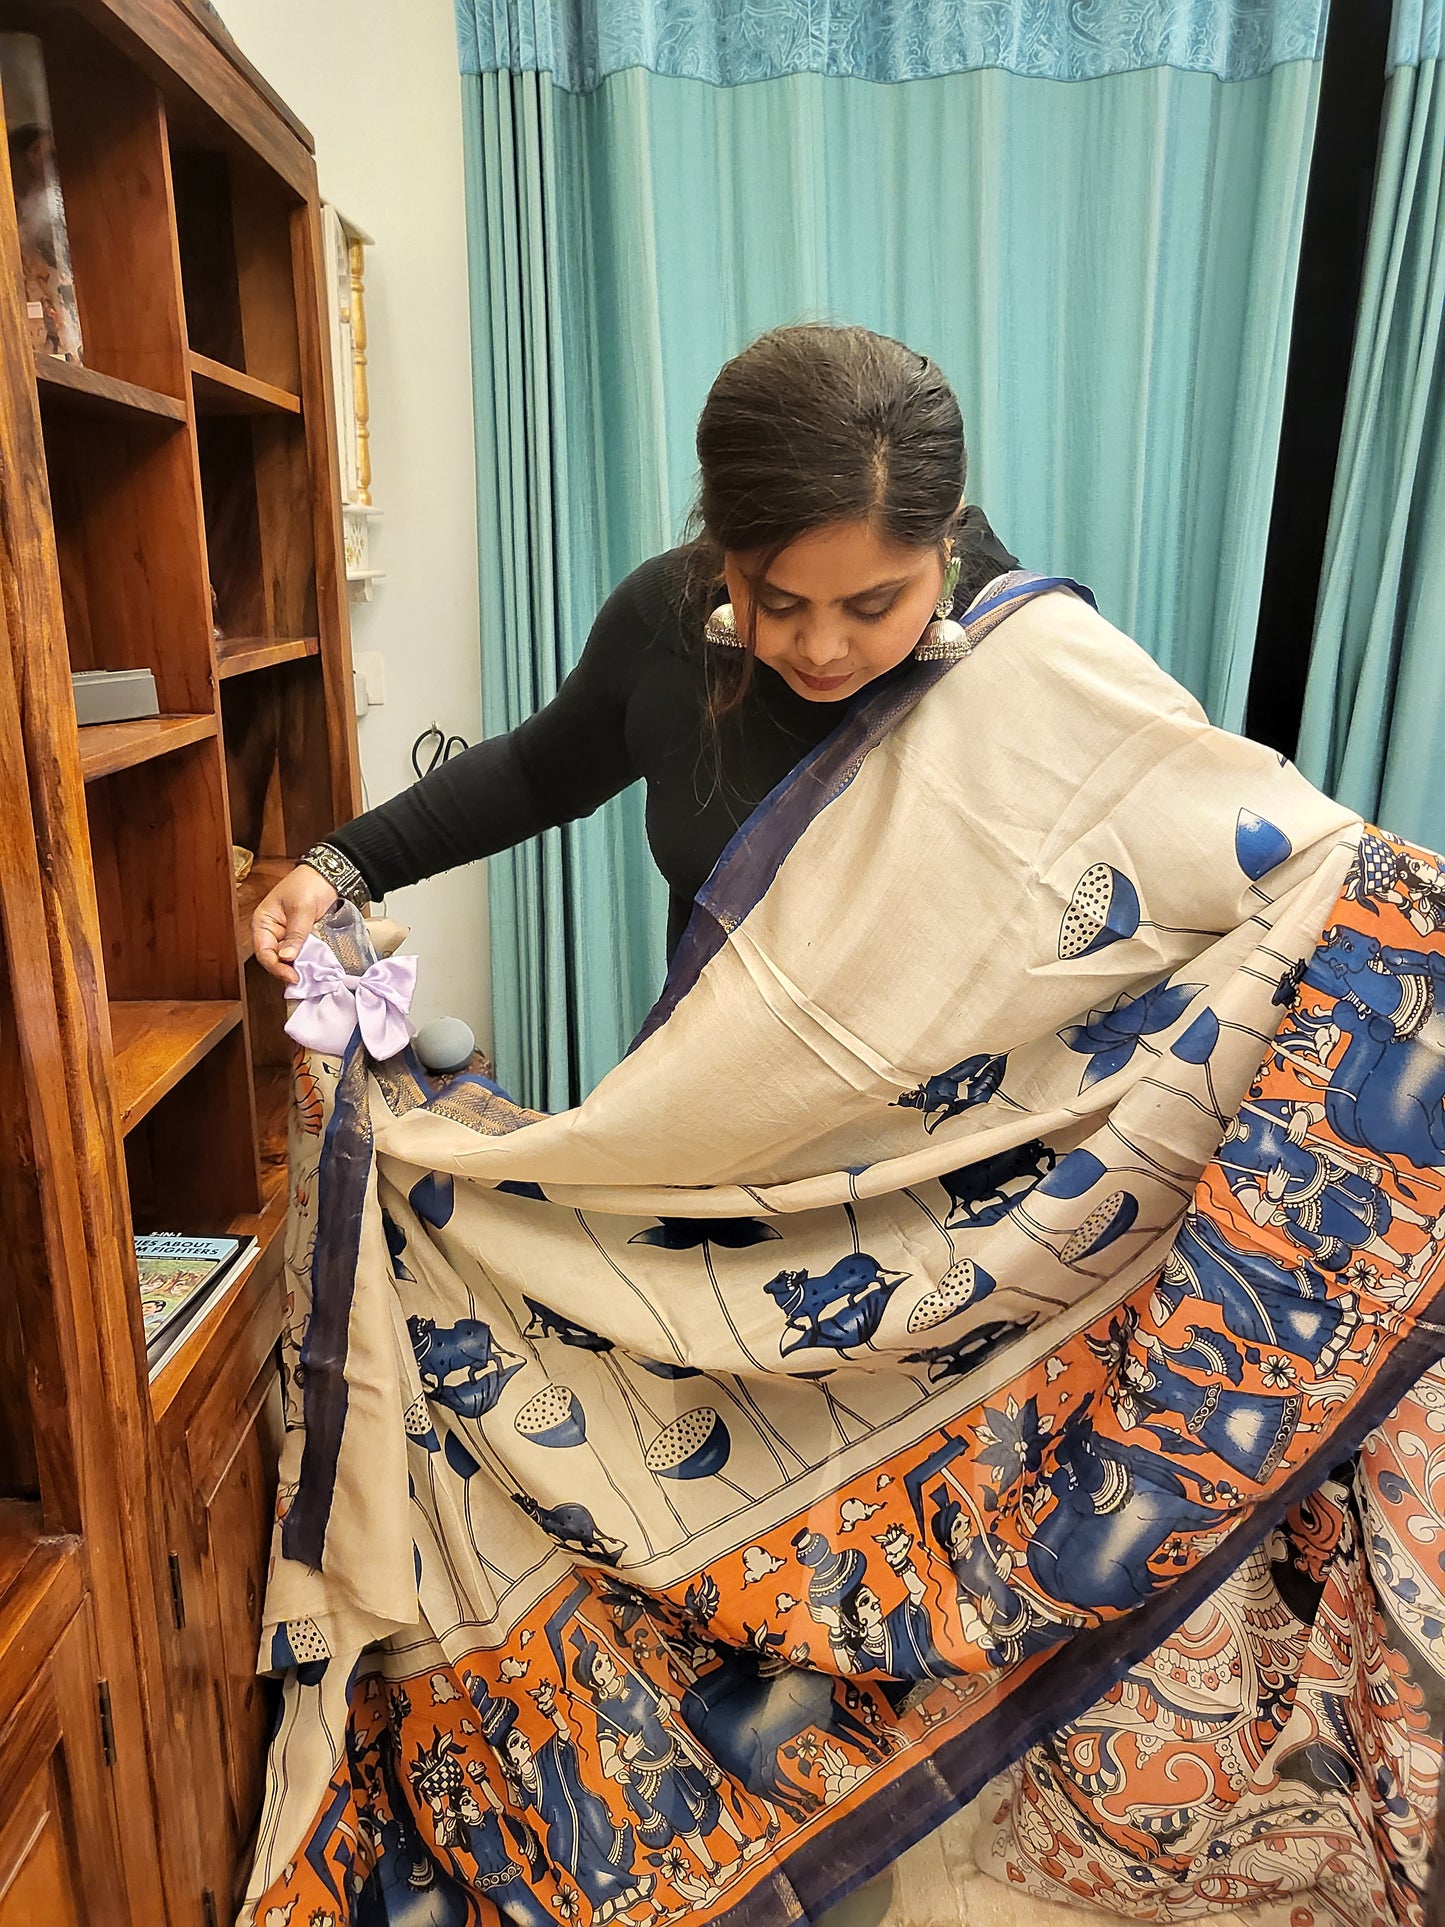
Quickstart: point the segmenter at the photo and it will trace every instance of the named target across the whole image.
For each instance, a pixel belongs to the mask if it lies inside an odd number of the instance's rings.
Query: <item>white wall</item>
[[[410,746],[432,721],[475,742],[481,733],[475,498],[460,100],[452,0],[220,0],[220,10],[238,45],[313,133],[322,195],[373,237],[366,276],[374,501],[384,514],[373,526],[373,565],[387,570],[370,603],[352,603],[353,647],[384,654],[387,699],[358,722],[364,782],[374,804],[411,782]],[[459,1014],[489,1043],[491,1030],[484,868],[474,866],[393,894],[388,910],[412,928],[411,949],[422,959],[414,1015]]]

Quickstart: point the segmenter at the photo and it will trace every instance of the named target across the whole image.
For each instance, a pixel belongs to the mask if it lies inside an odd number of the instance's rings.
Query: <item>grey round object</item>
[[[425,1068],[438,1074],[460,1070],[468,1063],[476,1048],[475,1035],[463,1020],[453,1017],[440,1017],[431,1020],[420,1027],[413,1040],[415,1050]]]

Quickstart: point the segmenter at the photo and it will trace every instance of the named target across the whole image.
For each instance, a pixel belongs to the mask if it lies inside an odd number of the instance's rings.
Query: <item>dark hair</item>
[[[765,568],[798,536],[843,521],[871,521],[883,536],[903,547],[942,547],[957,519],[968,467],[964,431],[957,398],[935,363],[893,339],[860,327],[804,323],[766,332],[724,366],[713,383],[697,424],[696,444],[701,476],[688,581],[695,594],[719,582],[727,551],[760,551]],[[745,650],[732,655],[732,674],[713,684],[714,719],[738,707],[752,675],[752,636],[744,634]]]

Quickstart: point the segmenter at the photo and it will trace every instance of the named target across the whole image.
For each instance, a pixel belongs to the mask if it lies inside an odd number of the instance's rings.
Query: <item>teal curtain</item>
[[[1445,846],[1445,59],[1445,5],[1409,0],[1398,8],[1358,327],[1315,628],[1298,757],[1306,774],[1370,819],[1437,849]]]
[[[716,368],[761,329],[806,316],[859,322],[906,339],[938,360],[958,388],[970,434],[970,492],[1027,565],[1088,580],[1109,617],[1138,638],[1229,726],[1242,722],[1267,536],[1301,218],[1316,107],[1323,0],[1179,0],[1145,9],[1123,0],[1082,9],[1061,0],[923,0],[912,10],[813,0],[622,0],[543,7],[461,0],[474,301],[482,556],[484,687],[489,732],[511,727],[550,694],[582,648],[592,612],[623,573],[678,538],[695,483],[692,427]],[[535,1104],[569,1103],[616,1061],[661,986],[663,898],[642,834],[641,798],[634,796],[490,865],[499,1074]],[[881,18],[894,29],[883,44],[863,30]]]

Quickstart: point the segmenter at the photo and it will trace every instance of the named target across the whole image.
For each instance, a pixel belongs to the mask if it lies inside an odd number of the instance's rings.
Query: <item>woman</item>
[[[963,505],[967,453],[958,402],[935,363],[865,329],[800,325],[765,334],[720,371],[699,419],[700,538],[640,566],[607,599],[580,660],[551,704],[507,735],[478,745],[312,849],[256,909],[253,931],[259,961],[289,983],[299,945],[340,893],[360,903],[586,815],[638,779],[646,781],[648,844],[670,890],[668,955],[678,946],[696,892],[754,807],[884,679],[906,677],[919,651],[947,649],[959,632],[944,619],[966,607],[989,581],[1015,565],[978,509]]]

